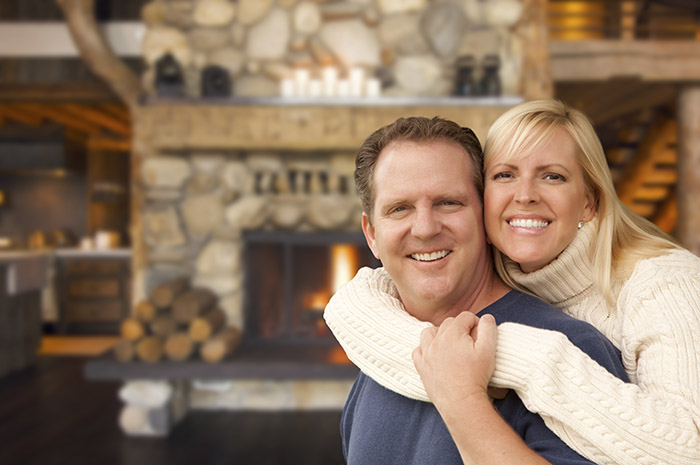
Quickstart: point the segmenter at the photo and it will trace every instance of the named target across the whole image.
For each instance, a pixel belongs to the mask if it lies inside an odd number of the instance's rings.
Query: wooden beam
[[[103,103],[95,105],[99,108],[112,116],[129,125],[130,127],[131,121],[131,117],[128,109],[121,104],[111,103]]]
[[[554,40],[549,42],[552,78],[556,81],[601,81],[618,77],[635,77],[647,81],[700,81],[700,42],[673,40],[616,41],[611,40],[565,41]]]
[[[105,128],[120,135],[131,136],[131,130],[130,126],[100,110],[88,105],[68,104],[58,104],[56,109],[70,115],[88,122],[96,123]]]
[[[132,148],[131,139],[123,138],[121,139],[99,136],[93,136],[88,139],[86,144],[89,151],[106,151],[130,153]]]
[[[33,112],[28,112],[20,106],[15,104],[0,104],[0,114],[6,119],[21,123],[25,125],[35,127],[41,125],[44,119],[44,118],[41,114],[37,114]]]
[[[677,236],[683,245],[696,254],[700,254],[700,169],[700,134],[698,130],[700,126],[700,86],[690,86],[683,89],[679,95],[678,102],[679,134],[678,139],[678,183],[677,187],[678,209],[678,217]]]
[[[0,102],[34,102],[39,103],[62,102],[106,103],[119,101],[118,96],[104,83],[96,81],[81,82],[41,84],[11,83],[0,83]]]
[[[35,115],[39,115],[56,122],[72,128],[90,135],[94,135],[99,134],[102,130],[100,126],[91,123],[75,117],[50,105],[29,103],[20,105],[24,110]]]

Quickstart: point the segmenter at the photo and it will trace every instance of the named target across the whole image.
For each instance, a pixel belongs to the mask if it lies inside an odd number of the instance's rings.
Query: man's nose
[[[423,209],[417,209],[412,226],[412,234],[416,237],[422,239],[429,239],[440,233],[442,226],[439,214],[431,208],[427,208]]]
[[[533,180],[522,179],[517,185],[515,195],[515,200],[520,203],[535,203],[540,200],[540,196],[536,185]]]

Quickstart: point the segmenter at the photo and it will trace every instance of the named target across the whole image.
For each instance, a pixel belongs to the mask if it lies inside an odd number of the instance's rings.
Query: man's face
[[[393,279],[407,311],[419,319],[439,324],[444,318],[458,313],[463,310],[460,305],[470,296],[483,278],[492,272],[489,249],[486,242],[479,196],[472,182],[472,166],[464,149],[457,143],[444,141],[414,142],[400,141],[389,145],[380,154],[374,173],[375,200],[373,218],[363,214],[363,230],[369,246]]]

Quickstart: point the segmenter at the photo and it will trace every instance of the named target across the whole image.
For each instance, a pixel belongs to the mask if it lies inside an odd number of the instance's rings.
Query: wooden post
[[[678,173],[678,179],[676,194],[678,198],[678,222],[676,235],[682,244],[695,254],[700,256],[700,85],[684,87],[679,93],[678,104],[678,161],[677,165]]]
[[[523,13],[521,19],[516,27],[515,32],[522,39],[523,59],[520,80],[520,94],[528,100],[554,97],[554,89],[550,61],[547,13],[547,0],[523,0]]]

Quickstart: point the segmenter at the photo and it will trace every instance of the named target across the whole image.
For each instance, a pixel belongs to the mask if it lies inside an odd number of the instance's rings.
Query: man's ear
[[[368,245],[376,259],[379,260],[381,259],[377,250],[376,246],[375,233],[374,228],[371,223],[369,217],[364,211],[362,214],[362,229]]]

